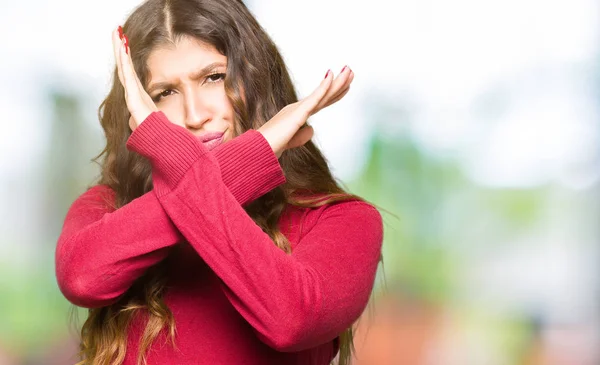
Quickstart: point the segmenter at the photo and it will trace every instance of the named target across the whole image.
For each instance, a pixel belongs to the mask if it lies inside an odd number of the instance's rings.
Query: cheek
[[[224,120],[231,130],[233,130],[234,124],[235,115],[232,104],[227,97],[224,89],[220,88],[219,90],[215,90],[211,98],[215,113],[217,114]]]
[[[211,98],[215,106],[215,110],[219,112],[222,116],[228,119],[233,116],[233,108],[225,92],[224,88],[220,88],[211,92]]]
[[[171,101],[159,103],[157,107],[159,111],[163,112],[166,116],[172,123],[177,125],[184,126],[183,119],[183,110],[178,103],[172,101],[175,100],[169,100]]]

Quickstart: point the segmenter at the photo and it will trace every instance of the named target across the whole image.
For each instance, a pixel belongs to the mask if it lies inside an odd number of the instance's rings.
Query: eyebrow
[[[219,67],[226,67],[226,64],[222,62],[214,62],[209,64],[203,68],[197,71],[190,74],[190,79],[197,80],[208,74],[215,69]],[[167,89],[176,88],[180,83],[175,83],[166,81],[168,82],[159,82],[150,84],[147,90],[148,95],[149,94],[156,90],[161,89]]]

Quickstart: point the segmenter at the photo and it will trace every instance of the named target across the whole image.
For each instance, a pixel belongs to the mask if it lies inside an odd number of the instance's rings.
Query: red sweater
[[[114,197],[114,191],[100,184],[81,195],[70,207],[56,248],[56,273],[59,286],[66,298],[76,305],[89,308],[107,306],[117,301],[146,270],[164,259],[168,260],[168,288],[164,297],[176,320],[176,349],[165,343],[164,331],[154,343],[147,355],[148,364],[329,364],[338,349],[338,335],[358,318],[366,306],[373,285],[381,248],[383,231],[381,216],[376,209],[361,201],[346,201],[311,209],[288,206],[279,222],[279,227],[292,244],[292,254],[285,254],[254,222],[243,209],[244,204],[257,198],[286,181],[275,154],[260,132],[250,130],[210,151],[187,130],[168,121],[162,112],[154,112],[130,136],[126,147],[150,159],[153,169],[152,174],[154,189],[116,210],[107,207],[103,199]],[[144,316],[137,316],[129,328],[126,365],[135,364],[139,342],[145,323]]]

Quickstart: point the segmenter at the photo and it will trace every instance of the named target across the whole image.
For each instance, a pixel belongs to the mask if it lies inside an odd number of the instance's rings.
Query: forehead
[[[152,50],[148,58],[147,63],[149,74],[149,81],[170,81],[185,77],[187,75],[205,66],[215,62],[227,63],[227,58],[218,52],[216,48],[210,44],[198,40],[189,36],[183,36],[175,45],[171,44],[159,46]]]

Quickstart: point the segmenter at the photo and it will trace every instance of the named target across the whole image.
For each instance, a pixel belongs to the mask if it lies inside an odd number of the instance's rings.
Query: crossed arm
[[[274,245],[271,239],[243,210],[240,196],[255,197],[283,182],[281,176],[277,177],[277,160],[267,143],[257,135],[257,142],[270,153],[257,153],[268,179],[257,179],[253,188],[231,189],[241,181],[225,180],[224,161],[220,161],[184,129],[169,122],[161,112],[154,112],[133,132],[127,147],[147,157],[153,165],[154,190],[113,212],[92,214],[85,204],[74,204],[69,213],[57,250],[57,275],[65,296],[77,304],[92,306],[109,304],[125,291],[145,269],[164,258],[168,249],[184,237],[223,282],[223,290],[233,306],[248,322],[262,341],[280,351],[298,351],[330,341],[356,320],[366,305],[372,288],[381,247],[383,230],[380,212],[366,203],[354,201],[335,204],[321,210],[316,223],[301,237],[292,254],[288,255]],[[87,214],[87,222],[79,222],[79,217]]]
[[[155,191],[151,191],[116,210],[110,209],[105,200],[114,200],[114,192],[107,186],[97,185],[85,192],[71,205],[64,222],[55,253],[57,278],[60,289],[68,300],[79,306],[91,308],[110,305],[129,289],[135,280],[143,274],[147,268],[166,258],[170,248],[185,239],[168,216],[158,200]],[[217,147],[211,152],[219,164],[223,183],[230,191],[240,206],[252,201],[286,181],[283,173],[269,146],[259,132],[252,130]]]

